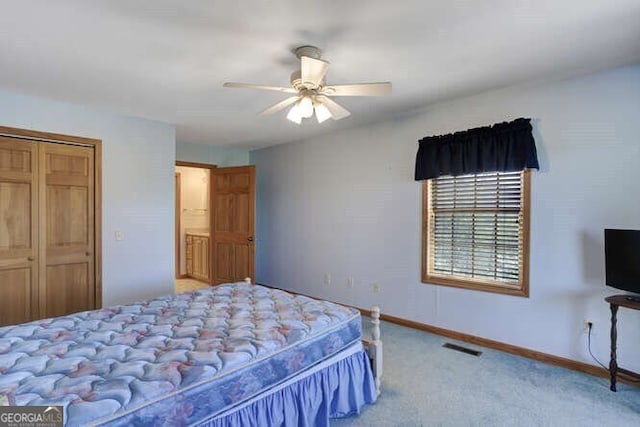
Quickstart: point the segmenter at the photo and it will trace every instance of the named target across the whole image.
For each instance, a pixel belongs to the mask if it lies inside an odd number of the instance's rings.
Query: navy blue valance
[[[419,148],[417,153],[415,171],[415,180],[425,180],[444,175],[452,176],[485,172],[510,171],[516,171],[531,168],[539,169],[535,144],[532,134],[532,127],[528,118],[519,118],[511,122],[506,122],[445,135],[425,137],[419,141]]]

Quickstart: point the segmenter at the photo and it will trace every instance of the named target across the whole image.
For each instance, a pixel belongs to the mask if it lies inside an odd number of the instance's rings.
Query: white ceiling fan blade
[[[273,105],[262,111],[259,115],[262,116],[273,114],[279,111],[284,109],[295,102],[301,97],[297,96],[293,96],[285,99]]]
[[[315,87],[319,86],[322,82],[327,72],[329,66],[328,62],[309,57],[303,56],[301,58],[301,79],[303,84]]]
[[[297,93],[296,89],[289,87],[282,87],[270,86],[253,84],[230,82],[225,82],[222,87],[237,88],[243,88],[263,90],[274,91],[288,93]]]
[[[338,120],[349,116],[350,112],[340,105],[331,99],[325,96],[320,95],[316,97],[316,101],[321,103],[327,107],[330,112],[332,116],[333,120]]]
[[[391,94],[392,86],[390,82],[378,82],[374,83],[366,83],[356,84],[336,85],[326,86],[322,88],[321,93],[330,96],[386,96]]]

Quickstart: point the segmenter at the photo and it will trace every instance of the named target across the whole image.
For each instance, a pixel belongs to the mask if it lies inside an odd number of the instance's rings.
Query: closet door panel
[[[14,251],[25,250],[31,250],[31,214],[32,184],[29,182],[6,182],[0,182],[0,206],[4,207],[0,211],[0,222],[2,229],[0,236],[0,250]]]
[[[89,267],[88,263],[73,263],[69,262],[47,267],[46,275],[47,285],[47,296],[46,305],[47,317],[58,316],[87,310],[94,307],[87,307],[90,300],[90,288],[86,285],[90,282]]]
[[[44,214],[41,220],[46,231],[41,238],[41,246],[46,264],[40,273],[41,282],[46,284],[41,294],[41,308],[44,312],[45,317],[58,316],[95,308],[94,259],[94,213],[93,150],[87,147],[71,146],[56,144],[42,144],[41,165],[44,165]]]
[[[12,325],[26,322],[32,320],[31,311],[31,295],[32,267],[28,265],[21,267],[15,265],[11,268],[0,268],[0,326]]]
[[[37,226],[38,222],[37,145],[32,142],[5,137],[0,137],[0,326],[22,323],[37,318],[38,303],[37,270],[38,263],[37,254],[38,237]]]
[[[88,210],[89,206],[88,189],[85,187],[66,185],[58,185],[49,183],[47,187],[47,247],[52,248],[79,247],[88,245],[90,239],[88,225]]]

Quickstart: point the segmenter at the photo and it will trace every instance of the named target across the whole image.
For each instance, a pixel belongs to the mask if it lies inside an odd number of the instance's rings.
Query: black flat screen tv
[[[639,295],[631,297],[635,300],[640,300],[640,235],[640,230],[604,229],[605,251],[605,265],[606,285],[618,289],[635,293]]]

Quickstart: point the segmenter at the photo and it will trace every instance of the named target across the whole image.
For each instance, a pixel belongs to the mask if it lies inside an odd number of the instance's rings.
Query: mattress
[[[290,379],[297,374],[349,347],[361,338],[360,316],[359,311],[335,304],[256,285],[240,282],[172,296],[161,297],[129,305],[117,306],[19,325],[0,328],[0,394],[7,394],[18,405],[64,406],[66,425],[147,425],[161,423],[175,425],[196,423]]]

